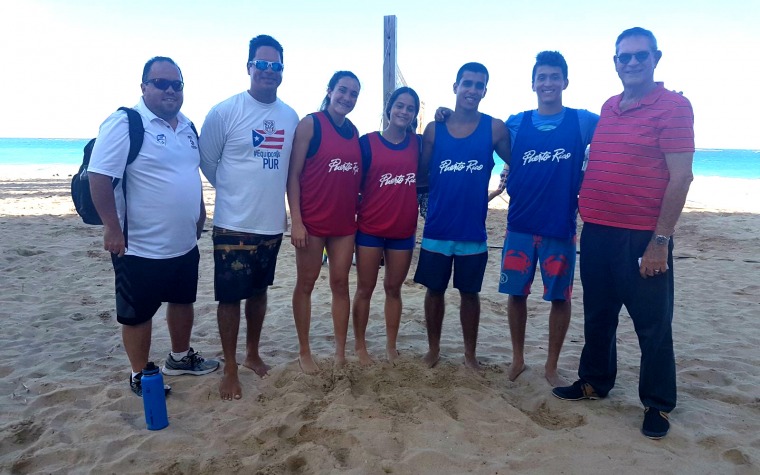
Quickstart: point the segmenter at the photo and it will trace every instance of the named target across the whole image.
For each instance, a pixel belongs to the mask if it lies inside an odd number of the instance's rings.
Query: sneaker
[[[170,353],[167,357],[161,372],[166,375],[182,375],[186,374],[197,375],[202,375],[210,373],[218,369],[220,362],[211,359],[207,360],[202,357],[200,353],[197,353],[190,347],[188,354],[179,361],[174,360]]]
[[[141,383],[142,373],[138,373],[133,379],[131,375],[129,377],[130,384],[130,388],[134,394],[135,394],[139,397],[142,397],[142,388]],[[168,384],[164,384],[165,395],[167,396],[171,393],[171,388]]]
[[[552,394],[556,397],[563,400],[574,401],[587,399],[594,400],[602,399],[602,397],[598,395],[592,386],[588,383],[578,380],[570,386],[562,387],[557,387],[552,390]]]
[[[660,411],[650,407],[645,408],[645,413],[641,431],[645,437],[655,440],[661,439],[666,436],[669,431],[670,425],[668,412]]]

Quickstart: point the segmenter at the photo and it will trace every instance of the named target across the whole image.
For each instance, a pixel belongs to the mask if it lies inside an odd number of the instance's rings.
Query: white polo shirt
[[[126,254],[147,258],[162,259],[180,256],[192,250],[197,244],[196,233],[201,201],[201,182],[199,172],[200,157],[197,137],[190,127],[190,121],[180,112],[176,130],[149,110],[141,97],[135,108],[142,117],[145,130],[144,140],[140,153],[127,169],[127,182],[128,238]],[[117,111],[106,119],[101,126],[92,153],[88,171],[112,177],[120,177],[124,174],[129,148],[128,119],[125,112]],[[118,215],[123,229],[124,223],[125,204],[121,184],[114,189]]]

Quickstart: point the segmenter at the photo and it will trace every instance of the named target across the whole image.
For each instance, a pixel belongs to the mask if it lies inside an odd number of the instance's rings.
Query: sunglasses
[[[616,55],[616,59],[622,64],[628,64],[634,56],[639,63],[640,63],[648,59],[650,55],[650,51],[641,51],[634,53],[624,53]]]
[[[170,87],[176,92],[182,91],[184,87],[183,81],[158,78],[156,79],[150,79],[144,82],[146,84],[150,83],[156,88],[160,90],[165,91]]]
[[[275,72],[281,72],[285,69],[283,63],[279,62],[272,62],[264,60],[253,60],[248,63],[250,68],[252,66],[259,70],[264,71],[268,69],[268,68]]]

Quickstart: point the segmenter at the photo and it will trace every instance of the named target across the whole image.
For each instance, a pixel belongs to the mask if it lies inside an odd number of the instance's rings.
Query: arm
[[[104,225],[104,249],[120,257],[124,255],[125,249],[125,241],[123,232],[117,214],[112,182],[112,177],[94,172],[88,172],[92,199],[96,209]]]
[[[216,187],[216,172],[221,159],[225,143],[225,137],[224,124],[215,109],[212,109],[207,116],[202,127],[202,139],[199,139],[200,157],[200,168],[203,174],[212,186]]]
[[[112,114],[101,124],[98,137],[93,148],[88,168],[91,196],[96,209],[104,225],[103,232],[103,249],[121,257],[126,252],[126,245],[124,236],[118,216],[114,194],[113,178],[123,176],[126,172],[126,164],[130,145],[128,119],[124,112],[119,111]]]
[[[692,171],[693,152],[664,154],[670,177],[662,202],[660,213],[655,230],[654,235],[672,236],[677,221],[683,209],[691,182],[693,178]],[[643,278],[654,275],[654,271],[659,270],[661,274],[667,271],[668,245],[659,245],[651,240],[642,257],[640,268],[640,273]]]
[[[203,229],[207,215],[206,210],[205,203],[203,197],[202,191],[201,190],[200,210],[199,219],[197,223],[197,239],[200,239]]]
[[[496,153],[505,163],[508,168],[511,161],[511,141],[509,132],[504,122],[494,118],[492,121],[492,128],[493,146]]]
[[[446,122],[451,115],[452,115],[454,111],[448,108],[444,107],[437,108],[433,119],[437,122]]]
[[[435,123],[431,122],[426,127],[422,139],[422,150],[419,161],[416,181],[417,183],[417,188],[425,188],[429,186],[429,167],[432,156],[435,137]]]
[[[308,243],[308,234],[302,220],[300,202],[300,177],[304,166],[309,145],[314,133],[313,116],[308,116],[300,121],[296,129],[291,154],[288,173],[287,188],[287,197],[291,215],[291,243],[298,248],[304,248]]]
[[[489,202],[504,192],[509,171],[509,167],[505,166],[500,174],[500,180],[497,189],[490,192],[488,196],[488,200]]]

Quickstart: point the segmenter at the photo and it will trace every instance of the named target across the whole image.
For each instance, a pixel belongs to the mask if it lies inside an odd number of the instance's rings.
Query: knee
[[[341,276],[337,277],[330,277],[330,287],[333,294],[344,294],[348,295],[348,276]]]
[[[314,288],[316,280],[316,276],[313,279],[308,276],[298,276],[295,289],[296,293],[311,294]]]
[[[426,293],[426,299],[437,301],[444,301],[445,291],[441,291],[433,290],[428,288],[427,292]]]
[[[460,297],[463,302],[474,303],[478,303],[479,301],[479,294],[477,293],[460,292]]]
[[[366,300],[370,300],[374,290],[374,286],[362,285],[357,285],[355,297],[359,299]]]
[[[384,282],[384,291],[387,298],[400,299],[400,285],[395,285],[392,283]]]

